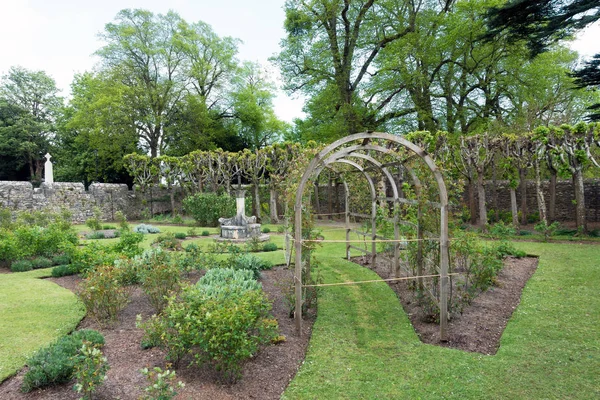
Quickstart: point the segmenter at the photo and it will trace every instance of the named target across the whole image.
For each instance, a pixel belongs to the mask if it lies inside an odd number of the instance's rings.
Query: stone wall
[[[559,180],[556,186],[556,201],[555,216],[557,221],[575,221],[575,207],[574,203],[575,199],[573,185],[570,180]],[[588,222],[596,222],[600,221],[600,180],[596,179],[585,180],[584,187],[585,192],[586,218]],[[497,181],[498,205],[499,210],[510,212],[510,191],[507,181]],[[538,212],[537,195],[535,181],[528,181],[526,191],[528,215],[529,214]],[[488,213],[493,207],[493,202],[492,185],[489,181],[485,183],[486,193],[486,202]],[[547,208],[549,205],[549,181],[544,181],[542,185]],[[516,192],[518,209],[521,210],[521,192],[519,187]],[[465,193],[465,204],[467,204],[467,193]],[[477,207],[477,192],[475,192],[476,205]]]
[[[87,191],[82,183],[61,182],[48,184],[43,183],[40,187],[34,189],[30,182],[0,181],[0,206],[17,211],[26,210],[33,211],[38,210],[59,211],[64,208],[72,211],[74,222],[83,222],[92,215],[95,207],[101,208],[103,220],[114,220],[115,212],[122,211],[131,221],[139,218],[148,213],[151,205],[153,214],[158,214],[171,212],[171,204],[168,190],[159,188],[153,188],[152,192],[144,193],[137,189],[131,190],[124,184],[114,184],[96,183],[91,185]],[[182,191],[176,188],[176,207],[181,210]]]

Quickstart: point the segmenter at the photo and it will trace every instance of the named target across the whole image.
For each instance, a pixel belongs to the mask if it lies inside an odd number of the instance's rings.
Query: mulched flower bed
[[[311,332],[314,315],[305,320],[302,337],[296,336],[293,318],[289,318],[289,310],[284,302],[283,283],[291,280],[291,272],[283,267],[277,267],[272,270],[263,271],[261,281],[265,292],[273,302],[272,314],[278,320],[280,333],[286,337],[285,342],[265,347],[253,358],[245,363],[242,373],[242,378],[233,384],[223,384],[218,374],[208,368],[194,366],[188,367],[185,359],[177,371],[177,379],[185,383],[185,388],[179,391],[177,399],[279,399],[289,382],[295,375],[304,358]],[[141,368],[158,366],[165,369],[164,353],[158,349],[141,350],[140,345],[143,331],[135,327],[136,314],[141,314],[145,319],[153,314],[153,309],[145,295],[139,287],[133,289],[130,302],[122,313],[118,324],[108,329],[101,328],[92,320],[86,317],[77,328],[86,328],[97,329],[104,335],[106,343],[102,350],[109,362],[108,379],[100,386],[95,394],[94,399],[139,399],[143,394],[143,389],[147,384],[146,378],[139,372]],[[73,383],[38,390],[25,394],[19,391],[25,370],[0,384],[0,399],[78,399],[78,395],[72,389]],[[81,278],[74,276],[69,276],[51,280],[66,288],[75,291]],[[198,280],[199,275],[190,277],[192,281]]]
[[[496,284],[477,296],[470,305],[465,306],[461,314],[454,315],[448,324],[448,339],[445,343],[439,340],[439,325],[426,320],[418,303],[414,291],[409,288],[407,281],[389,282],[389,286],[394,290],[408,315],[417,334],[424,343],[433,344],[473,352],[491,355],[497,352],[502,333],[513,312],[519,304],[523,288],[538,266],[538,259],[534,257],[515,258],[507,257],[504,261],[504,266],[497,277]],[[383,278],[393,278],[388,263],[379,261],[375,267],[369,264],[365,257],[354,257],[353,261],[373,270]]]

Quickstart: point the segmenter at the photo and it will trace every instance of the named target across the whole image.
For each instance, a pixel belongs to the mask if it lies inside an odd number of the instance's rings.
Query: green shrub
[[[262,232],[266,234],[271,232],[270,228],[266,227],[263,227],[262,230]]]
[[[31,261],[34,269],[50,268],[53,264],[51,259],[44,257],[39,257],[35,258]]]
[[[187,252],[199,252],[200,250],[199,246],[195,243],[189,243],[188,245],[184,247],[184,250]]]
[[[11,271],[14,272],[24,272],[29,271],[33,269],[33,265],[31,261],[27,260],[17,260],[19,261],[14,261],[11,265]]]
[[[262,270],[271,269],[272,265],[270,262],[262,260],[261,258],[248,254],[234,254],[229,257],[225,263],[225,266],[237,270],[243,270],[243,269],[252,271],[255,279],[260,279],[260,273]]]
[[[65,265],[70,263],[70,258],[68,254],[60,254],[53,257],[52,256],[52,261],[53,265]]]
[[[153,242],[153,244],[155,244],[161,247],[166,249],[170,249],[174,250],[179,248],[180,246],[179,242],[178,241],[175,237],[174,233],[170,232],[166,233],[158,236]]]
[[[140,224],[135,226],[133,230],[137,233],[148,234],[153,234],[160,233],[160,229],[154,226],[147,224]]]
[[[28,392],[37,388],[63,383],[70,380],[74,371],[74,359],[82,345],[84,340],[99,345],[104,345],[104,338],[99,332],[92,330],[82,330],[74,332],[72,335],[62,337],[56,342],[47,347],[40,350],[27,360],[28,370],[24,376],[21,388],[22,392]]]
[[[276,244],[274,243],[266,243],[265,245],[264,243],[262,250],[265,252],[269,252],[276,251],[278,248]]]
[[[202,278],[200,278],[196,285],[201,292],[206,296],[213,299],[221,299],[227,297],[238,297],[248,291],[261,289],[261,284],[255,280],[253,271],[247,269],[235,270],[231,268],[210,269]]]
[[[141,398],[144,400],[167,400],[171,399],[177,395],[176,389],[182,388],[185,386],[180,380],[173,388],[173,384],[176,378],[176,373],[168,369],[164,371],[159,367],[155,367],[151,370],[145,368],[140,371],[146,378],[148,382],[148,386],[144,390],[146,394]]]
[[[115,226],[111,225],[103,225],[102,228],[104,230],[115,230],[116,228]]]
[[[116,271],[117,279],[119,285],[124,286],[129,286],[134,285],[140,283],[140,278],[139,274],[140,266],[136,260],[125,257],[122,257],[114,261],[114,266]]]
[[[489,233],[491,237],[503,239],[509,236],[513,236],[517,233],[515,229],[512,225],[504,224],[504,222],[500,221],[495,224],[489,228]]]
[[[218,219],[222,217],[231,217],[235,215],[236,211],[235,199],[227,195],[218,195],[214,193],[199,193],[185,198],[183,202],[185,211],[192,216],[200,226],[210,226],[214,227],[218,226]]]
[[[277,228],[277,232],[281,234],[285,233],[285,227],[283,225],[279,225]]]
[[[92,218],[88,218],[85,222],[85,225],[89,227],[91,230],[96,231],[103,229],[100,221],[99,218],[95,217],[90,217]]]
[[[142,253],[143,249],[139,245],[144,239],[143,234],[129,231],[123,230],[119,238],[119,242],[115,244],[113,248],[115,252],[122,254],[128,257],[133,257]]]
[[[168,303],[168,297],[178,293],[180,289],[180,271],[177,265],[173,263],[162,264],[154,265],[150,268],[142,269],[140,273],[140,278],[143,290],[148,296],[151,304],[159,314]]]
[[[129,297],[129,290],[119,285],[118,276],[118,270],[112,265],[103,265],[88,274],[88,277],[83,280],[81,284],[81,289],[78,294],[79,297],[86,308],[88,315],[93,318],[101,325],[114,323],[117,319],[118,314],[127,304]]]
[[[66,249],[66,253],[71,258],[71,262],[73,269],[77,273],[85,273],[93,270],[100,265],[113,264],[114,260],[118,258],[119,254],[112,251],[112,249],[101,245],[95,242],[91,242],[84,246],[70,247]]]
[[[174,235],[174,236],[176,239],[185,240],[187,236],[186,233],[182,232],[176,232]]]
[[[188,229],[187,234],[187,236],[192,237],[197,236],[197,231],[195,227],[191,227],[193,228]]]
[[[185,354],[192,353],[195,357],[196,363],[213,365],[225,378],[233,380],[239,377],[243,361],[253,356],[258,350],[260,345],[268,343],[277,338],[277,322],[269,314],[271,305],[262,290],[248,290],[237,296],[215,299],[208,296],[201,288],[188,287],[179,298],[172,297],[167,307],[161,315],[154,315],[148,322],[139,325],[145,330],[145,343],[152,343],[164,349],[167,353],[167,359],[176,362]]]
[[[109,368],[108,362],[97,345],[84,341],[78,353],[74,358],[74,376],[77,382],[73,388],[77,393],[83,394],[83,399],[91,399],[93,393],[96,389],[98,385],[102,383],[106,378],[106,374]]]
[[[127,219],[125,215],[122,211],[118,210],[115,214],[115,221],[119,223],[119,228],[120,230],[129,231],[130,229]]]
[[[183,224],[184,222],[183,218],[179,215],[175,215],[172,219],[172,223],[175,224]]]
[[[201,236],[209,236],[210,234],[210,232],[206,230],[204,230],[203,232],[202,230]]]
[[[68,276],[77,274],[78,272],[75,267],[71,264],[68,264],[64,265],[59,265],[54,267],[51,272],[52,276],[56,278],[64,276]]]
[[[95,231],[91,233],[86,235],[86,238],[89,239],[105,239],[105,233],[100,231]]]
[[[544,241],[548,241],[551,237],[555,235],[556,231],[560,228],[559,222],[554,222],[551,224],[546,223],[548,222],[542,221],[535,225],[533,228],[544,236]]]

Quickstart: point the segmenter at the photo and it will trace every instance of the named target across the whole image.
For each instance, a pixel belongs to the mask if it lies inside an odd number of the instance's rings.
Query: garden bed
[[[389,285],[399,298],[421,342],[491,355],[497,352],[504,329],[513,312],[519,304],[523,288],[538,266],[538,259],[534,257],[526,257],[522,258],[506,257],[504,261],[504,266],[496,278],[496,284],[477,296],[470,304],[465,306],[461,314],[454,314],[448,325],[448,339],[445,343],[439,340],[439,324],[426,321],[418,302],[414,291],[409,288],[407,281],[389,282]],[[364,256],[352,258],[355,262],[372,269],[384,279],[393,277],[390,273],[389,263],[379,261],[374,269],[366,260]]]
[[[291,280],[290,271],[282,267],[277,267],[271,270],[263,271],[261,281],[263,289],[273,303],[272,315],[278,320],[280,333],[286,337],[285,342],[265,347],[253,358],[244,365],[241,379],[233,384],[222,384],[218,374],[208,368],[186,367],[190,360],[184,360],[177,371],[177,378],[186,384],[176,398],[209,399],[279,399],[289,382],[294,376],[304,358],[311,332],[313,318],[305,319],[302,338],[296,335],[293,319],[289,318],[289,310],[284,301],[284,288],[282,283]],[[140,372],[141,368],[158,366],[165,369],[164,353],[158,349],[141,350],[140,344],[143,332],[135,326],[136,315],[140,314],[147,319],[153,312],[153,308],[139,286],[133,289],[130,303],[120,315],[119,323],[114,327],[107,329],[100,328],[93,320],[86,318],[81,322],[79,328],[90,328],[99,330],[104,336],[106,341],[103,351],[110,365],[106,381],[99,387],[94,399],[139,399],[143,393],[141,389],[148,384]],[[72,383],[34,391],[23,395],[19,389],[23,378],[24,371],[0,384],[0,399],[77,399],[78,395],[72,389]],[[76,290],[81,278],[74,276],[52,279],[60,285],[71,290]],[[200,278],[197,274],[191,277],[192,282]]]

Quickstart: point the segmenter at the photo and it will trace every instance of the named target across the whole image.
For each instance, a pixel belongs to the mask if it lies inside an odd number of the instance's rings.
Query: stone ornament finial
[[[44,171],[45,175],[44,176],[44,181],[47,185],[48,184],[54,183],[53,174],[53,166],[51,161],[50,160],[52,156],[48,153],[44,156],[47,160],[44,165]]]

